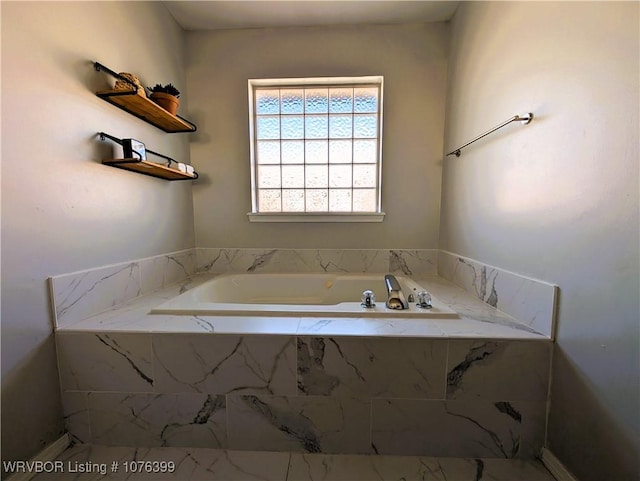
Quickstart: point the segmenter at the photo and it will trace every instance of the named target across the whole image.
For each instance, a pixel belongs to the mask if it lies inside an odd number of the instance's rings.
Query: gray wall
[[[96,142],[96,131],[143,140],[151,148],[181,160],[189,157],[188,135],[168,135],[108,105],[92,93],[103,86],[103,75],[92,71],[89,59],[138,74],[145,84],[171,81],[189,89],[192,108],[181,107],[200,126],[190,150],[204,180],[193,187],[198,247],[291,247],[432,248],[439,247],[506,269],[559,284],[561,292],[548,438],[549,448],[583,480],[637,479],[638,437],[638,3],[464,3],[454,21],[444,151],[516,113],[534,111],[537,119],[529,126],[514,125],[466,150],[460,159],[447,157],[442,176],[442,222],[439,209],[449,26],[307,28],[187,34],[186,75],[182,65],[183,34],[160,4],[132,2],[2,3],[2,459],[26,459],[63,431],[46,283],[47,276],[193,247],[194,241],[191,183],[170,183],[99,165],[108,152]],[[250,209],[247,119],[246,106],[246,79],[251,77],[384,74],[386,83],[383,200],[387,217],[382,224],[334,225],[250,224],[245,215]]]
[[[62,434],[63,423],[46,279],[48,276],[194,247],[191,182],[168,182],[101,165],[100,160],[111,157],[111,147],[97,141],[96,133],[101,130],[117,137],[132,137],[142,140],[149,148],[181,160],[189,160],[188,135],[167,134],[102,101],[93,92],[109,87],[107,74],[95,72],[90,62],[94,59],[116,70],[134,72],[145,85],[170,82],[184,88],[183,32],[161,4],[148,2],[2,2],[2,419],[2,459],[27,459]]]
[[[445,144],[446,152],[515,114],[533,111],[537,118],[528,126],[514,124],[464,150],[460,158],[448,157],[443,168],[441,248],[502,268],[558,284],[560,288],[557,343],[554,355],[548,437],[548,448],[583,481],[622,480],[638,479],[639,407],[638,205],[639,3],[589,2],[473,2],[462,4],[453,21]]]
[[[199,247],[392,248],[436,248],[438,239],[442,144],[444,127],[448,25],[441,23],[432,25],[288,28],[187,33],[187,77],[192,106],[191,113],[201,128],[192,145],[192,158],[197,170],[206,175],[194,188],[194,205],[197,243]],[[246,215],[251,209],[247,92],[247,78],[261,78],[384,75],[384,103],[382,206],[387,215],[381,224],[251,224]]]

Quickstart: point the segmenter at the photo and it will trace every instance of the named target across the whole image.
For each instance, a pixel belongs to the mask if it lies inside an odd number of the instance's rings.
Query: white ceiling
[[[180,25],[186,30],[201,30],[324,25],[351,24],[379,24],[422,23],[444,21],[451,19],[459,3],[458,1],[439,1],[419,0],[415,1],[397,0],[322,1],[310,0],[296,0],[274,1],[269,0],[249,1],[242,0],[228,1],[167,1],[163,2]]]

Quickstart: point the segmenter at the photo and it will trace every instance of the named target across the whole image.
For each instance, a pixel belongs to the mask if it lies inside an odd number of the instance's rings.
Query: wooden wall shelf
[[[195,132],[197,127],[193,124],[185,119],[173,115],[157,104],[149,99],[138,94],[134,91],[112,90],[96,92],[97,96],[135,116],[147,122],[168,133]]]
[[[137,93],[138,86],[131,81],[98,62],[94,62],[94,67],[96,71],[103,71],[117,79],[131,85],[131,90],[106,90],[96,92],[96,95],[104,100],[168,133],[194,132],[198,129],[196,125],[180,116],[172,114],[148,98]]]
[[[194,172],[193,175],[149,161],[132,158],[124,158],[122,159],[111,159],[102,161],[103,164],[131,171],[155,177],[173,181],[174,180],[193,180],[198,178],[198,174]]]

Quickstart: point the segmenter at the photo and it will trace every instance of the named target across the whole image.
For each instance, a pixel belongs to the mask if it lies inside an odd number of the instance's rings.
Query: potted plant
[[[149,87],[150,92],[151,90],[150,98],[156,103],[173,115],[178,111],[180,91],[170,83],[163,86],[161,84],[157,84],[153,87]]]

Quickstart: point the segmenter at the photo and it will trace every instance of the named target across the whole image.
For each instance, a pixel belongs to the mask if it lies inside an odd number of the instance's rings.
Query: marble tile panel
[[[372,445],[378,454],[439,456],[443,457],[532,458],[538,454],[544,439],[545,415],[546,402],[499,401],[495,402],[482,400],[466,401],[441,401],[396,399],[390,400],[372,399]]]
[[[473,260],[444,251],[438,251],[438,274],[488,304],[512,316],[520,322],[550,338],[554,337],[555,313],[558,287],[552,284],[523,276],[507,271],[489,266]]]
[[[380,481],[395,480],[411,481],[415,480],[428,481],[445,481],[449,479],[471,479],[475,471],[472,466],[464,466],[454,472],[445,472],[438,460],[432,460],[428,458],[395,456],[339,455],[293,453],[291,458],[288,481],[333,481],[376,480]]]
[[[434,249],[425,249],[423,250],[393,250],[389,251],[389,265],[388,272],[398,275],[402,275],[411,277],[415,279],[421,276],[429,276],[437,274],[437,266],[438,250]]]
[[[515,322],[500,322],[481,320],[471,317],[466,317],[462,316],[458,319],[434,319],[434,323],[442,330],[446,338],[490,339],[513,340],[536,340],[544,342],[549,339],[537,332]]]
[[[242,393],[256,393],[291,395],[296,394],[295,379],[296,348],[293,336],[247,336],[195,334],[153,334],[153,344],[155,371],[155,385],[157,392],[169,393],[174,392],[199,392],[213,394]]]
[[[227,443],[226,432],[226,406],[225,397],[205,394],[143,394],[121,393],[92,393],[88,394],[91,434],[91,443],[115,446],[137,446],[142,447],[161,446],[225,448]]]
[[[294,451],[333,453],[370,453],[370,401],[344,397],[293,396],[295,397],[252,395],[242,396],[228,395],[227,400],[229,444],[230,449],[253,450]]]
[[[291,458],[288,481],[340,481],[369,480],[386,481],[390,480],[419,481],[473,480],[475,473],[474,466],[442,460],[426,458],[398,456],[337,455],[294,453]],[[442,461],[449,469],[445,470]]]
[[[82,320],[140,295],[141,287],[140,267],[138,263],[132,262],[85,271],[62,275],[49,278],[51,297],[57,326],[61,326]]]
[[[71,332],[57,331],[56,341],[62,391],[114,391],[137,392],[153,392],[154,385],[152,364],[151,337],[147,334],[83,332]]]
[[[501,274],[495,281],[496,290],[500,293],[498,304],[498,309],[504,311],[528,326],[551,338],[555,338],[555,315],[558,287],[544,282],[513,275],[506,276]]]
[[[548,342],[526,341],[464,340],[450,340],[449,345],[447,375],[447,399],[471,399],[480,398],[488,400],[500,400],[504,399],[526,401],[543,401],[547,399],[552,344]]]
[[[388,251],[384,250],[366,249],[323,249],[319,250],[306,250],[303,254],[308,261],[308,265],[316,272],[339,272],[362,273],[384,273],[388,272],[389,257]]]
[[[395,480],[410,481],[477,481],[481,480],[524,481],[555,481],[539,462],[531,460],[501,459],[443,458],[400,456],[335,455],[300,453],[292,453],[287,481],[352,481],[356,480],[385,481]]]
[[[387,272],[389,265],[389,255],[387,250],[329,249],[213,249],[198,248],[197,253],[197,262],[198,270],[214,273],[243,272]]]
[[[276,335],[295,336],[301,319],[293,317],[264,317],[242,316],[208,316],[154,315],[148,317],[145,321],[133,326],[150,330],[160,333],[200,333],[204,332],[222,334],[251,335]]]
[[[427,320],[419,320],[407,318],[301,318],[297,332],[300,335],[331,336],[365,336],[418,337],[443,337],[445,333],[434,323]]]
[[[86,443],[90,442],[90,430],[87,392],[62,392],[62,400],[65,430],[71,435],[73,442],[80,443]]]
[[[197,270],[200,272],[206,272],[218,274],[232,272],[262,272],[273,263],[273,259],[278,253],[279,249],[237,248],[198,248],[196,252],[197,264]],[[295,265],[297,261],[293,260],[288,261]],[[300,260],[298,263],[303,264]]]
[[[189,278],[195,274],[196,255],[194,249],[190,249],[144,259],[139,261],[141,273],[141,294],[144,295],[169,286]]]
[[[443,340],[403,338],[384,338],[310,337],[302,336],[297,338],[298,360],[298,389],[300,394],[330,396],[391,397],[444,399],[447,341]]]

